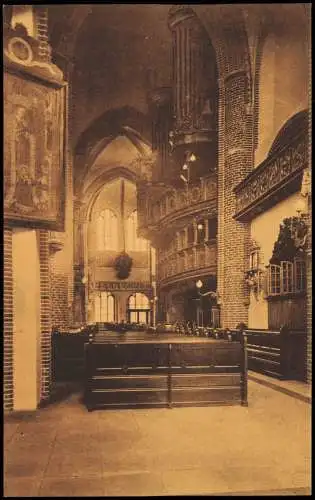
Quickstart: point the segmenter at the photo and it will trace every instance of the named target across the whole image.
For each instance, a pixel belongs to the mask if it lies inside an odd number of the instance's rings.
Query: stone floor
[[[280,495],[310,495],[311,420],[311,404],[250,380],[249,385],[249,406],[191,408],[136,410],[101,410],[88,413],[80,401],[80,393],[69,394],[65,399],[29,415],[10,415],[4,419],[4,496],[49,496],[77,497],[84,496],[120,496],[201,495],[237,496]]]

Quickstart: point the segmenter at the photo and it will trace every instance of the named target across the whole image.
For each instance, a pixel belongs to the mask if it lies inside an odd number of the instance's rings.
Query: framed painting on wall
[[[33,78],[25,73],[5,71],[4,78],[4,222],[20,226],[35,228],[42,228],[54,231],[64,231],[65,192],[65,157],[67,85],[55,84],[44,80]]]

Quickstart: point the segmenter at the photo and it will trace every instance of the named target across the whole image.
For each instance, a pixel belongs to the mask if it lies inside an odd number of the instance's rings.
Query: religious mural
[[[6,128],[4,154],[4,213],[5,219],[23,224],[34,225],[41,224],[49,229],[61,230],[63,221],[64,157],[64,139],[65,129],[64,125],[65,87],[57,88],[45,83],[36,82],[13,73],[5,73],[4,80],[4,108]]]

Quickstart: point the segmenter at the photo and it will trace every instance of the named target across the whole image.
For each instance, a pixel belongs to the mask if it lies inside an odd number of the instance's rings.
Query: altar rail
[[[286,327],[283,327],[279,330],[272,331],[268,330],[262,330],[248,329],[244,331],[247,339],[248,369],[283,380],[295,380],[306,381],[306,331],[290,330]]]
[[[239,340],[231,341],[163,334],[152,334],[141,332],[130,332],[118,334],[114,332],[99,333],[85,345],[86,365],[85,391],[84,400],[89,411],[98,408],[137,408],[187,406],[229,405],[236,404],[247,405],[247,382],[246,337],[242,336]]]

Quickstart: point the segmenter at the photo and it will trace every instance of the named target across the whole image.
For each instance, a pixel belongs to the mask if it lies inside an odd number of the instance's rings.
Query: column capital
[[[176,5],[171,7],[168,14],[168,25],[170,29],[174,29],[178,24],[183,22],[189,20],[193,19],[198,20],[197,16],[193,9],[187,5]]]

